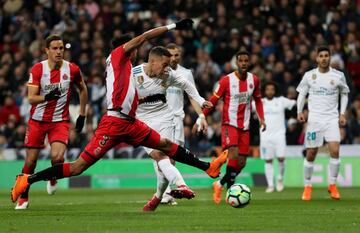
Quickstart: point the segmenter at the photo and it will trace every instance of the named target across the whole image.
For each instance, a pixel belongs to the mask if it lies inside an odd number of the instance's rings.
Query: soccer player
[[[286,140],[285,133],[286,135],[285,122],[285,110],[287,109],[291,110],[295,106],[296,102],[295,100],[291,100],[283,96],[277,97],[278,87],[275,82],[267,82],[264,86],[264,92],[265,98],[262,98],[264,112],[264,116],[266,120],[267,127],[266,131],[260,131],[260,148],[261,158],[265,160],[265,174],[268,186],[265,193],[270,193],[274,191],[274,178],[273,159],[275,155],[278,160],[278,174],[276,190],[280,192],[284,189],[283,181]]]
[[[261,128],[264,132],[266,128],[260,90],[260,81],[258,77],[248,71],[250,55],[247,51],[239,51],[236,55],[237,70],[221,78],[217,87],[213,95],[209,101],[215,106],[219,99],[223,98],[224,104],[222,116],[222,149],[228,149],[228,157],[229,159],[227,164],[226,173],[220,181],[215,181],[213,184],[214,193],[213,194],[213,201],[218,205],[221,201],[221,193],[225,184],[227,184],[227,188],[234,184],[236,177],[246,165],[246,160],[249,153],[249,127],[251,111],[251,105],[252,99],[254,99],[257,113],[259,118]],[[210,113],[209,109],[202,110],[206,116]],[[195,124],[194,130],[197,129]]]
[[[174,137],[174,141],[178,144],[183,146],[185,144],[184,129],[184,125],[183,120],[185,115],[184,110],[184,90],[176,86],[171,86],[167,88],[166,95],[166,99],[168,104],[172,109],[174,113],[175,132]],[[170,62],[170,66],[174,73],[184,78],[190,82],[195,86],[193,75],[190,69],[187,69],[179,64],[181,60],[182,56],[182,48],[174,43],[171,43],[166,46],[171,55]],[[189,95],[189,99],[196,112],[198,113],[204,125],[204,127],[200,130],[206,132],[207,128],[207,123],[201,109],[197,107],[196,101]],[[168,194],[171,190],[169,185],[163,196],[161,203],[166,204],[176,205],[177,204],[175,200],[172,196]],[[174,160],[170,161],[174,164]]]
[[[194,85],[178,73],[176,73],[168,67],[164,69],[164,73],[159,75],[157,70],[164,64],[169,64],[171,55],[165,47],[157,46],[150,50],[148,62],[137,66],[133,68],[133,73],[139,98],[139,105],[136,112],[137,118],[145,123],[153,129],[160,133],[162,137],[167,138],[174,141],[175,128],[174,121],[174,113],[170,106],[167,104],[166,91],[170,85],[174,85],[185,91],[196,100],[194,104],[199,114],[202,114],[201,106],[208,107],[212,107],[212,104],[201,97],[197,91]],[[168,192],[170,196],[176,197],[180,194],[180,198],[184,197],[190,199],[194,197],[195,193],[187,187],[180,173],[170,161],[170,159],[160,151],[150,148],[145,147],[146,152],[154,159],[154,166],[157,177],[157,191],[153,198],[157,200],[158,205],[168,184],[172,187]],[[148,210],[148,204],[144,206],[144,211]],[[202,123],[207,125],[205,118]],[[152,205],[152,207],[157,207]]]
[[[31,69],[28,84],[28,99],[32,106],[30,112],[30,116],[25,138],[26,157],[22,172],[30,175],[34,172],[39,154],[39,150],[44,147],[44,141],[47,134],[51,149],[51,161],[52,165],[64,162],[64,154],[68,143],[69,133],[69,103],[73,84],[79,89],[80,109],[80,113],[77,119],[75,130],[80,133],[84,125],[86,105],[88,96],[87,88],[80,71],[79,67],[75,64],[64,60],[64,44],[62,38],[57,35],[51,35],[45,40],[47,60],[36,63]],[[29,188],[21,194],[21,196],[15,208],[16,209],[26,209],[29,204]],[[56,189],[56,179],[50,179],[47,184],[47,191],[50,195],[55,193]]]
[[[349,89],[346,83],[344,73],[330,67],[330,59],[331,55],[329,47],[321,46],[317,49],[317,55],[316,60],[318,67],[305,73],[300,83],[297,88],[299,94],[297,99],[298,117],[298,121],[302,122],[306,121],[303,111],[306,96],[308,93],[308,108],[309,112],[307,121],[307,125],[305,137],[306,157],[304,161],[304,188],[302,200],[307,201],[311,200],[312,189],[311,180],[315,158],[317,154],[318,148],[322,146],[325,140],[328,144],[330,155],[329,169],[330,173],[330,182],[328,188],[331,198],[338,200],[340,199],[340,194],[336,185],[336,180],[339,172],[340,164],[339,154],[340,140],[340,131],[339,124],[342,126],[346,125],[345,111],[347,106]],[[339,94],[340,96],[340,116],[338,110]]]
[[[124,35],[120,38],[114,41],[115,48],[106,60],[106,82],[107,92],[106,97],[108,110],[102,118],[94,135],[77,160],[71,163],[60,163],[32,175],[26,174],[19,174],[11,191],[11,198],[14,203],[17,200],[20,194],[24,192],[31,184],[42,180],[59,179],[66,177],[79,175],[96,162],[110,149],[120,142],[124,142],[136,146],[141,145],[160,150],[173,159],[182,163],[199,168],[204,171],[211,177],[216,177],[219,175],[221,166],[227,158],[225,153],[210,163],[199,160],[196,156],[189,151],[165,138],[163,138],[155,131],[139,120],[135,118],[135,115],[138,103],[138,95],[132,75],[132,66],[131,61],[136,59],[137,49],[146,41],[159,36],[171,30],[176,29],[181,30],[191,28],[193,23],[192,19],[184,19],[175,23],[150,30],[132,39],[129,35]],[[169,62],[164,58],[164,60],[160,66],[156,68],[156,75],[162,75]]]

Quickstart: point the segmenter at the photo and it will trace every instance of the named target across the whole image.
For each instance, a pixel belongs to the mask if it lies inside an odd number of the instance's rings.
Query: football
[[[251,193],[250,189],[247,185],[243,184],[234,184],[227,190],[226,197],[226,203],[235,208],[240,208],[244,207],[249,204],[249,203],[251,199]]]

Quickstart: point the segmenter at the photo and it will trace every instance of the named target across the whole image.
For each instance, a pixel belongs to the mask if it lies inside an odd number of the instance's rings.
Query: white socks
[[[269,187],[274,187],[274,173],[273,164],[271,163],[267,163],[266,161],[265,166],[265,174],[268,186]]]
[[[172,164],[171,165],[170,159],[162,159],[157,163],[159,168],[162,172],[168,181],[170,186],[176,186],[185,185],[185,181],[184,181],[182,176],[176,167]]]
[[[279,160],[278,165],[278,170],[279,168],[278,176],[278,180],[283,180],[284,174],[284,161],[280,162]]]
[[[340,159],[330,158],[329,167],[330,174],[329,181],[330,185],[333,184],[337,183],[336,182],[337,177],[338,177],[340,165]]]
[[[313,171],[314,163],[306,160],[305,158],[304,161],[304,185],[306,186],[311,185],[311,179]]]
[[[168,181],[165,177],[164,175],[159,169],[158,165],[156,161],[153,161],[155,171],[157,178],[157,189],[155,195],[158,199],[162,199],[162,197],[165,191],[168,186],[169,182]]]

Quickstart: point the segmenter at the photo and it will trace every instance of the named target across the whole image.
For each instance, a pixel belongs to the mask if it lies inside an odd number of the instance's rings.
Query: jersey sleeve
[[[308,73],[305,73],[301,81],[296,89],[296,91],[300,93],[307,94],[309,90],[308,75]]]
[[[260,82],[260,79],[256,76],[254,74],[254,89],[253,96],[255,97],[259,97],[260,99],[261,95]]]
[[[70,65],[72,66],[71,69],[73,73],[72,76],[73,74],[74,79],[74,83],[78,86],[80,85],[83,79],[83,76],[81,71],[79,67],[73,63]]]
[[[33,86],[40,86],[40,82],[42,70],[42,64],[40,63],[36,63],[31,69],[29,78],[28,83],[28,85]]]
[[[120,45],[111,52],[111,61],[113,68],[114,69],[118,68],[118,67],[123,59],[128,57],[125,53],[124,45]]]
[[[344,73],[341,73],[340,84],[339,82],[340,93],[343,94],[348,94],[350,91],[348,86],[346,82],[346,79]]]
[[[228,86],[228,81],[229,83],[227,76],[223,76],[225,77],[222,77],[215,88],[215,89],[213,94],[218,98],[222,97],[225,93]]]
[[[194,84],[193,84],[185,78],[178,75],[175,75],[174,72],[170,72],[169,78],[170,84],[171,85],[175,86],[183,90],[192,98],[201,106],[202,106],[205,101],[205,99],[199,95],[199,94]]]
[[[280,97],[281,99],[282,104],[285,110],[286,109],[290,110],[294,107],[296,103],[296,101],[294,100],[289,99],[285,97]]]

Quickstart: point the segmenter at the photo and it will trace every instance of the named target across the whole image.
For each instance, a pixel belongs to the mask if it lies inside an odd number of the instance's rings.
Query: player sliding
[[[237,70],[221,78],[219,84],[210,100],[211,103],[215,106],[218,100],[223,97],[224,104],[222,116],[222,149],[228,149],[228,155],[229,159],[226,169],[226,173],[220,181],[215,181],[213,184],[214,193],[213,194],[213,201],[218,205],[221,201],[221,193],[224,185],[227,184],[227,188],[234,184],[236,177],[246,165],[246,160],[249,153],[249,127],[251,111],[251,101],[254,99],[257,112],[263,132],[266,128],[260,91],[260,81],[258,77],[251,73],[247,72],[249,65],[250,54],[245,51],[241,51],[236,54]],[[210,111],[209,109],[203,109],[204,115],[208,115]]]
[[[195,108],[198,109],[198,114],[202,113],[201,107],[212,107],[211,103],[203,99],[192,84],[180,75],[169,68],[171,54],[165,47],[157,46],[150,50],[148,62],[140,65],[133,68],[133,73],[139,98],[139,105],[137,109],[137,118],[145,123],[155,130],[160,133],[161,137],[167,138],[174,141],[175,126],[174,123],[174,113],[171,107],[167,103],[165,94],[167,89],[170,85],[174,85],[184,90],[195,100]],[[177,198],[180,192],[180,198],[183,197],[190,199],[195,197],[195,193],[187,187],[180,173],[175,166],[171,163],[169,158],[160,151],[155,149],[145,147],[146,152],[154,159],[154,166],[157,177],[157,190],[154,196],[143,208],[144,211],[153,211],[159,205],[165,190],[169,184],[171,186],[170,195]],[[203,119],[202,126],[207,126],[205,119]]]
[[[132,74],[132,66],[131,61],[135,59],[137,54],[137,49],[146,41],[159,36],[173,29],[182,30],[191,28],[193,23],[192,19],[184,19],[173,24],[156,28],[148,31],[132,39],[129,35],[125,35],[118,39],[117,44],[122,44],[114,49],[106,60],[106,82],[107,92],[106,97],[108,110],[102,118],[94,135],[76,161],[69,163],[61,163],[41,171],[32,175],[26,174],[21,174],[17,176],[16,181],[11,192],[11,198],[14,203],[18,198],[32,183],[44,180],[59,179],[67,177],[80,175],[84,171],[99,160],[110,149],[119,143],[124,142],[136,146],[141,145],[163,151],[167,155],[176,161],[198,168],[206,172],[210,177],[218,177],[221,166],[227,159],[225,154],[210,163],[199,160],[196,156],[186,149],[170,141],[169,139],[163,138],[155,131],[139,120],[135,118],[135,114],[138,103],[138,96]]]
[[[311,179],[313,171],[314,161],[319,147],[323,146],[324,140],[327,142],[330,153],[330,162],[329,166],[330,176],[328,191],[333,199],[340,200],[340,194],[336,186],[336,180],[338,176],[340,165],[339,153],[340,141],[340,133],[339,124],[343,126],[346,125],[345,111],[347,106],[349,89],[346,83],[344,73],[330,67],[330,59],[331,55],[328,47],[322,46],[317,49],[317,55],[316,60],[318,67],[305,73],[303,78],[297,88],[299,93],[297,101],[298,115],[298,119],[301,123],[306,121],[303,111],[306,95],[309,94],[308,99],[308,108],[309,112],[305,137],[306,155],[304,162],[304,190],[301,200],[310,201],[312,190]],[[339,94],[340,96],[340,117],[338,110]]]
[[[291,100],[282,96],[278,97],[276,96],[278,88],[275,82],[269,82],[264,85],[264,90],[265,98],[262,99],[264,110],[264,115],[267,125],[266,131],[260,131],[260,148],[261,158],[265,160],[265,174],[268,186],[265,193],[270,193],[274,191],[274,178],[273,159],[275,155],[278,160],[278,174],[276,190],[280,192],[284,189],[283,179],[284,175],[284,165],[285,155],[286,139],[285,135],[286,131],[285,126],[285,110],[287,109],[291,110],[295,106],[296,102],[295,100]]]

